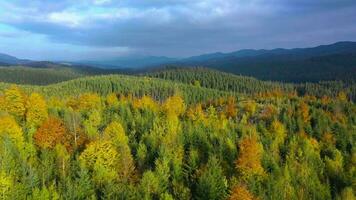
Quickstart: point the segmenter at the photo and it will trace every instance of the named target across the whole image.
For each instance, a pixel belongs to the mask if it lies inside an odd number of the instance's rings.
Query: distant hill
[[[141,68],[154,66],[172,62],[176,61],[179,59],[165,57],[163,56],[128,56],[130,57],[125,57],[109,59],[108,60],[88,61],[78,61],[77,63],[90,65],[99,67],[104,68]]]
[[[167,63],[168,66],[200,66],[212,68],[231,73],[250,76],[265,80],[270,80],[290,82],[316,82],[324,80],[356,80],[356,42],[341,42],[330,45],[324,45],[312,48],[283,49],[263,50],[244,50],[228,53],[219,53],[207,54],[183,59],[173,63]]]
[[[123,74],[127,73],[127,71],[116,69],[104,69],[96,68],[88,66],[80,65],[63,65],[50,62],[32,62],[25,65],[15,66],[11,65],[5,66],[0,64],[0,82],[14,83],[19,84],[42,85],[46,85],[65,81],[70,80],[81,77],[97,75],[114,74]]]
[[[204,54],[199,56],[195,56],[180,60],[181,62],[194,61],[205,61],[221,59],[238,58],[243,58],[254,57],[263,58],[280,57],[280,59],[289,60],[294,60],[303,58],[307,58],[319,56],[324,56],[336,54],[348,54],[356,52],[356,42],[338,42],[333,44],[327,45],[321,45],[316,47],[306,48],[301,48],[287,49],[279,48],[270,50],[262,49],[258,50],[250,49],[246,49],[228,53],[223,53],[219,52],[210,54]]]
[[[281,49],[283,48],[268,50],[264,49],[258,50],[248,49],[227,53],[223,53],[219,52],[186,58],[179,59],[164,57],[144,56],[116,58],[100,61],[56,62],[46,61],[35,61],[19,59],[13,56],[4,54],[0,54],[0,66],[10,67],[13,66],[21,66],[35,68],[70,68],[85,75],[93,75],[115,73],[128,73],[132,74],[140,72],[146,72],[167,67],[205,67],[244,76],[251,76],[262,80],[266,80],[297,83],[327,81],[356,81],[356,42],[340,42],[330,45],[325,45],[309,48]]]
[[[0,65],[10,65],[23,64],[29,62],[29,60],[23,59],[19,59],[13,56],[1,53],[0,54]]]

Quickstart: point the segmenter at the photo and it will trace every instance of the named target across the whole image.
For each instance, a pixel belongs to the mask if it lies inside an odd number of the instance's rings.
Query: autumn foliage
[[[48,110],[47,105],[45,100],[40,94],[36,93],[32,93],[29,97],[26,104],[27,111],[26,114],[26,119],[27,123],[31,126],[37,126],[42,124],[42,122],[48,118]]]
[[[19,126],[14,118],[14,117],[7,115],[3,116],[0,116],[0,136],[3,140],[4,137],[8,137],[12,140],[11,141],[15,143],[18,147],[23,148],[24,139],[22,131],[22,128]]]
[[[253,194],[250,193],[246,187],[247,186],[241,185],[239,185],[234,187],[228,199],[229,200],[256,200],[258,199],[254,197]]]
[[[184,101],[181,96],[176,95],[171,97],[170,97],[164,102],[163,107],[163,108],[168,115],[174,115],[178,116],[184,113],[184,112],[186,108],[185,103],[184,105]]]
[[[264,174],[264,170],[261,164],[261,161],[263,150],[262,146],[258,141],[256,136],[252,135],[253,136],[247,136],[243,139],[241,141],[239,145],[239,156],[237,160],[236,161],[236,167],[239,172],[244,176],[247,177],[253,175],[262,175]]]
[[[53,149],[58,144],[66,144],[67,140],[67,130],[64,124],[60,119],[53,117],[49,117],[38,129],[35,134],[34,137],[35,142],[37,146],[43,149]]]
[[[222,93],[206,96],[202,93],[192,94],[183,91],[183,97],[177,94],[169,97],[175,90],[162,94],[160,89],[151,96],[141,85],[130,93],[114,93],[110,85],[114,84],[111,79],[102,84],[96,83],[91,87],[95,88],[102,87],[103,91],[99,94],[89,92],[72,94],[68,96],[58,96],[45,94],[42,87],[36,87],[28,91],[12,86],[0,92],[0,199],[154,199],[241,200],[274,199],[278,200],[317,199],[354,199],[353,187],[356,156],[354,145],[356,110],[355,104],[343,98],[308,96],[300,97],[296,95],[284,93],[280,90],[265,94],[253,95]],[[204,91],[205,83],[201,87],[193,87]]]
[[[26,110],[26,96],[18,86],[14,85],[13,85],[6,89],[4,93],[5,95],[5,101],[6,109],[8,112],[16,117],[21,118],[23,118],[25,114]]]

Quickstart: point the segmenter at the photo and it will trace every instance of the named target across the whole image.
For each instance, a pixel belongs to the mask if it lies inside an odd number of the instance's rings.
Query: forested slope
[[[354,81],[349,81],[345,82],[341,81],[333,81],[314,83],[304,83],[296,84],[279,82],[263,81],[250,77],[236,75],[206,68],[188,68],[179,67],[175,68],[160,69],[152,72],[143,73],[142,75],[152,77],[195,85],[203,87],[226,91],[248,94],[271,92],[278,90],[288,93],[295,91],[300,95],[311,95],[319,97],[325,96],[335,97],[341,92],[345,92],[348,96],[349,99],[356,100],[356,85]]]
[[[202,101],[207,101],[207,100],[221,97],[234,96],[238,94],[234,92],[221,91],[213,89],[199,87],[181,83],[158,79],[123,75],[102,75],[100,76],[86,77],[46,86],[42,86],[22,85],[21,87],[28,91],[34,91],[39,92],[46,96],[55,96],[60,97],[78,94],[85,92],[94,92],[102,95],[106,95],[113,92],[128,95],[140,96],[147,95],[151,96],[157,100],[162,100],[176,93],[181,93],[185,100],[190,103]],[[6,88],[11,84],[5,83],[1,83],[0,88]]]
[[[111,74],[124,74],[129,72],[129,70],[113,69],[103,69],[94,67],[77,65],[69,66],[71,65],[64,65],[48,62],[32,62],[24,66],[0,66],[0,82],[14,83],[18,84],[39,85],[47,85],[61,82],[74,79],[81,77],[98,75]]]
[[[20,84],[46,85],[74,79],[86,75],[84,74],[69,68],[35,68],[27,67],[11,66],[6,67],[0,67],[0,82],[4,82]]]
[[[336,199],[345,200],[355,199],[355,172],[356,106],[341,94],[336,98],[318,98],[310,96],[299,97],[294,94],[279,92],[274,92],[267,95],[245,96],[243,100],[225,96],[226,92],[155,79],[123,76],[101,76],[74,80],[44,87],[24,86],[1,84],[0,97],[0,199],[26,199],[30,200],[47,199],[140,199],[155,200],[159,199],[234,200],[305,200],[309,199],[326,200]],[[149,96],[137,97],[144,94],[151,95],[161,101],[156,101]],[[206,102],[207,98],[219,98]]]

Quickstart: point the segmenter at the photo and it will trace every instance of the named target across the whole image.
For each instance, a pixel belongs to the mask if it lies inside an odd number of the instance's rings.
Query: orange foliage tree
[[[257,198],[255,198],[253,194],[250,193],[246,187],[242,185],[238,185],[233,188],[232,192],[229,197],[228,199],[231,200],[257,200]]]
[[[49,117],[38,129],[34,135],[34,139],[37,146],[43,149],[53,149],[58,144],[62,144],[66,146],[66,147],[70,147],[67,143],[68,140],[66,127],[65,126],[63,122],[59,119],[53,117]]]
[[[257,137],[254,135],[252,136],[246,137],[240,142],[239,147],[240,153],[238,158],[236,161],[236,167],[239,173],[241,173],[243,177],[248,177],[252,175],[262,175],[264,174],[264,170],[261,164],[261,159],[263,151],[263,147],[262,146],[258,141]]]
[[[225,114],[227,118],[231,118],[236,117],[237,113],[236,105],[235,100],[235,98],[231,97],[229,97],[227,101],[226,107]]]
[[[187,110],[186,115],[189,119],[195,121],[200,120],[204,120],[205,118],[205,114],[202,108],[202,106],[200,103],[196,105],[192,107],[191,107]]]
[[[309,111],[309,107],[303,100],[299,105],[299,113],[302,118],[303,122],[305,123],[309,122],[310,118]]]
[[[272,118],[279,113],[278,112],[278,111],[276,107],[272,105],[269,105],[265,106],[260,114],[260,118],[264,120],[267,120]]]

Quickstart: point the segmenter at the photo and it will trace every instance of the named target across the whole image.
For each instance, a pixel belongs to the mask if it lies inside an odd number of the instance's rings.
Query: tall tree
[[[198,179],[196,195],[196,199],[207,200],[205,199],[214,200],[221,200],[226,198],[227,192],[227,181],[223,173],[223,171],[217,159],[215,158],[210,158],[205,169],[202,174]]]
[[[26,110],[26,97],[22,90],[17,86],[15,85],[13,85],[11,86],[5,90],[5,100],[6,110],[11,114],[18,118],[22,119],[24,117]]]
[[[26,120],[29,126],[32,127],[36,127],[42,124],[48,117],[48,110],[47,105],[45,100],[40,94],[36,93],[32,93],[27,100],[26,105],[27,110],[26,115]]]
[[[241,140],[241,141],[239,145],[239,156],[237,160],[236,161],[236,167],[239,173],[241,173],[243,177],[248,177],[252,175],[262,175],[264,174],[264,170],[261,164],[261,160],[263,151],[263,147],[262,146],[258,141],[257,136],[253,135],[249,136],[247,136]]]

